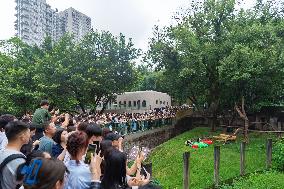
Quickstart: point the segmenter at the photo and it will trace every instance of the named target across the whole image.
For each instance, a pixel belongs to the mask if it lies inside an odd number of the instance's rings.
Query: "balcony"
[[[29,8],[27,6],[23,6],[19,9],[25,11],[29,11]]]
[[[25,35],[22,36],[23,39],[27,39],[28,41],[29,37],[30,36]]]
[[[24,27],[24,29],[23,27],[21,31],[24,32],[29,32],[29,28]]]
[[[22,5],[26,4],[30,4],[29,0],[20,0],[20,1]]]
[[[21,14],[21,18],[25,18],[29,19],[29,16],[25,14]]]

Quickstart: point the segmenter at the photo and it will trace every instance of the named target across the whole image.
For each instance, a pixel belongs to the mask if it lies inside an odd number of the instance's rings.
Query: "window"
[[[119,108],[121,105],[121,101],[119,101]]]
[[[124,107],[126,107],[126,101],[124,101]]]
[[[142,103],[142,107],[146,107],[146,100],[143,100]]]
[[[165,105],[165,101],[163,101],[164,106]]]
[[[156,104],[158,104],[158,100],[156,100]]]
[[[139,99],[137,102],[137,106],[139,110],[140,108],[140,104],[141,106],[140,101]]]
[[[133,101],[133,106],[136,107],[136,101]]]
[[[128,107],[131,107],[131,101],[128,102]]]
[[[168,106],[168,101],[167,104]]]
[[[160,104],[162,104],[162,101],[160,101]]]

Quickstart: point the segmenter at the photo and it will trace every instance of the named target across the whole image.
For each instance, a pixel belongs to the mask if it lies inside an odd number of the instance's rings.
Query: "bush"
[[[273,146],[273,157],[272,155],[273,159],[273,167],[281,171],[284,171],[284,140],[282,139],[275,142],[275,144]]]

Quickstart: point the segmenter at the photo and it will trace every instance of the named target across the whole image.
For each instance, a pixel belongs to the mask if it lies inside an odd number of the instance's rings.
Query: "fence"
[[[185,152],[183,155],[183,189],[189,189],[190,187],[190,152]],[[217,187],[219,186],[220,182],[219,175],[220,175],[219,171],[220,167],[220,146],[214,146],[214,186]],[[266,167],[267,169],[271,168],[272,164],[272,139],[267,139],[266,148]],[[240,176],[243,176],[245,173],[245,153],[246,143],[244,142],[243,141],[240,145]]]
[[[139,131],[143,131],[157,128],[168,125],[171,125],[175,123],[175,118],[171,117],[167,117],[169,118],[150,119],[144,120],[130,120],[126,122],[120,122],[122,123],[116,122],[111,122],[104,125],[103,126],[111,129],[117,131],[120,135],[124,135],[134,133]]]

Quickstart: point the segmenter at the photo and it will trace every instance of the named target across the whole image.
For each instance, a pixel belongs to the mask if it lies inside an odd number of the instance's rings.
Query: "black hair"
[[[47,122],[42,123],[42,126],[44,133],[45,131],[49,126],[51,122],[49,121],[45,121]]]
[[[112,148],[110,152],[106,154],[105,159],[105,167],[104,174],[101,185],[102,183],[103,188],[110,188],[114,189],[122,187],[127,187],[126,178],[126,162],[127,158],[125,154],[114,148]]]
[[[43,100],[41,100],[40,106],[49,105],[49,101],[45,99]]]
[[[60,181],[62,183],[64,182],[64,178],[65,172],[68,172],[66,167],[63,162],[57,159],[47,159],[40,157],[33,159],[30,164],[31,165],[34,161],[38,160],[42,162],[41,166],[39,169],[39,171],[36,177],[37,178],[37,182],[31,185],[24,182],[24,187],[28,189],[45,189],[54,188],[54,185],[55,187],[57,181]],[[34,170],[31,171],[34,172]]]
[[[102,140],[100,143],[101,158],[102,157],[106,157],[107,155],[107,153],[111,152],[114,147],[112,145],[112,141],[110,140]],[[103,176],[105,169],[105,160],[102,160],[101,164],[100,168],[101,166],[101,172]]]
[[[74,126],[68,126],[67,129],[68,134],[69,132],[76,131],[76,127]]]
[[[30,127],[26,124],[20,121],[14,121],[10,122],[6,125],[5,130],[6,136],[8,140],[8,141],[15,140],[18,136],[20,134],[24,131],[28,130],[29,128]]]
[[[28,154],[24,154],[26,155],[26,162],[22,164],[19,165],[16,171],[16,180],[19,181],[23,180],[24,179],[24,175],[21,172],[23,168],[23,167],[27,165],[28,166],[33,159],[39,157],[45,158],[44,157],[44,152],[36,150],[32,151],[31,150]]]
[[[58,129],[55,133],[53,137],[54,142],[57,142],[55,143],[60,144],[61,142],[61,135],[63,131],[67,131],[64,129]]]
[[[3,114],[5,115],[1,115],[0,118],[0,130],[3,129],[5,129],[5,127],[7,124],[15,119],[15,116],[14,116],[10,114]]]
[[[105,153],[108,149],[112,147],[112,141],[110,140],[102,140],[100,143],[101,151],[101,155],[105,156]]]
[[[25,155],[26,155],[32,152],[33,148],[33,144],[32,140],[29,140],[28,144],[26,144],[22,145],[21,149],[19,150]]]
[[[92,136],[102,136],[102,128],[96,124],[91,124],[86,127],[86,131],[85,131],[90,139]]]
[[[86,129],[89,124],[86,122],[81,122],[77,127],[78,131],[82,131],[86,132]]]
[[[34,123],[28,123],[28,124],[30,131],[37,130],[35,129],[39,127],[39,125],[38,124]]]

